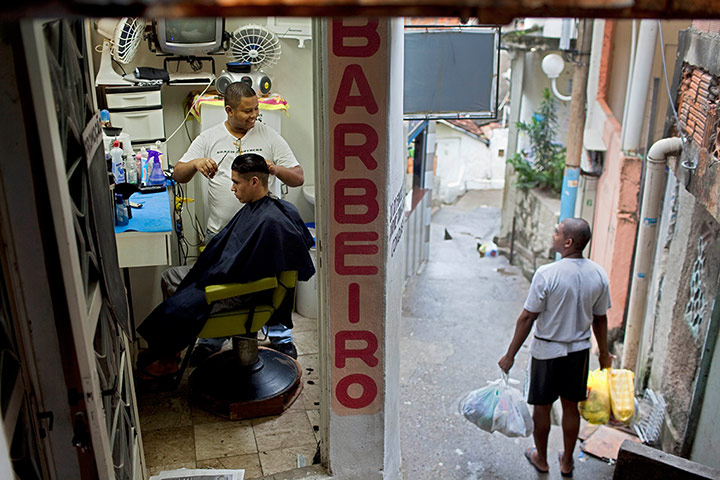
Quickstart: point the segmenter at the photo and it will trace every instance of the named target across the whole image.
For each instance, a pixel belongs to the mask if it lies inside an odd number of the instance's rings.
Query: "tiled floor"
[[[219,468],[244,469],[247,480],[275,474],[297,468],[299,460],[311,465],[319,440],[319,385],[317,324],[315,319],[310,319],[294,314],[294,325],[293,334],[303,375],[303,390],[299,397],[289,409],[281,415],[240,421],[231,421],[210,414],[190,404],[187,383],[185,379],[176,392],[148,393],[138,395],[141,427],[148,474],[153,475],[165,470],[181,468]]]

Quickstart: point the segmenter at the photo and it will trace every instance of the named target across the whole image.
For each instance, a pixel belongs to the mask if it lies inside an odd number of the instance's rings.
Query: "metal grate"
[[[76,239],[83,285],[89,311],[91,306],[90,295],[99,283],[103,298],[99,317],[88,319],[92,335],[92,346],[95,353],[94,363],[98,374],[104,420],[114,467],[115,480],[131,479],[136,465],[142,461],[138,455],[138,420],[135,413],[129,352],[127,353],[123,327],[126,322],[126,299],[123,293],[113,297],[113,286],[120,285],[120,275],[112,258],[115,253],[113,230],[104,231],[111,223],[108,218],[112,215],[105,204],[109,202],[107,178],[101,152],[96,151],[94,157],[87,159],[82,136],[83,129],[92,121],[94,113],[90,103],[92,83],[85,68],[85,55],[83,21],[63,19],[44,23],[50,71],[55,106],[72,211],[72,220]],[[95,438],[93,448],[102,448]]]
[[[10,455],[15,478],[19,480],[31,480],[43,478],[41,466],[42,461],[36,438],[32,433],[38,427],[33,421],[32,412],[37,410],[31,407],[31,398],[33,392],[24,379],[23,370],[24,366],[21,362],[14,333],[13,320],[9,306],[5,279],[0,276],[0,411],[2,415],[2,427],[0,433],[4,435],[10,447]]]
[[[645,391],[637,409],[638,413],[637,421],[634,425],[634,429],[638,436],[644,444],[652,445],[656,444],[660,437],[665,413],[666,403],[662,394],[658,394],[648,388]]]
[[[703,287],[703,282],[705,274],[706,244],[703,236],[700,236],[698,240],[697,257],[693,264],[690,280],[690,295],[684,313],[684,319],[688,323],[695,338],[697,338],[702,321],[707,312],[708,302]]]

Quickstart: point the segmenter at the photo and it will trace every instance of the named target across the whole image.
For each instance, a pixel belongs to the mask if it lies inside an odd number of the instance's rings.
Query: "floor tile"
[[[320,404],[320,389],[319,382],[313,384],[309,384],[305,381],[299,400],[302,400],[305,410],[309,410],[318,409]]]
[[[307,332],[293,332],[293,339],[299,355],[314,354],[318,353],[319,349],[318,337],[316,331],[309,331]]]
[[[249,479],[261,477],[263,476],[260,460],[257,453],[249,454],[203,460],[197,461],[197,468],[233,469],[241,469],[245,470],[245,479]]]
[[[189,426],[184,427],[168,428],[143,432],[143,443],[146,462],[148,468],[156,466],[164,466],[171,465],[175,468],[181,468],[173,466],[185,462],[190,462],[195,463],[195,447],[193,439],[193,427]]]
[[[305,410],[305,406],[303,401],[302,400],[301,393],[287,409],[286,412],[299,411],[304,412]]]
[[[311,444],[301,445],[281,449],[266,451],[261,451],[259,455],[264,475],[272,475],[294,469],[298,468],[298,455],[304,456],[305,465],[311,465],[317,448],[316,442]]]
[[[186,399],[175,392],[170,393],[150,394],[144,394],[138,397],[138,409],[140,417],[141,428],[143,432],[159,429],[186,426],[191,426],[190,408]]]
[[[317,441],[320,441],[321,437],[320,430],[320,415],[319,408],[315,410],[306,410],[306,413],[313,429],[314,434]]]
[[[153,466],[153,467],[148,466],[147,469],[148,477],[159,474],[164,471],[168,471],[173,470],[184,468],[196,468],[196,463],[193,461],[187,461],[185,462],[181,462],[176,464],[166,465]]]
[[[306,413],[301,411],[296,412],[292,411],[279,416],[266,417],[252,420],[252,423],[259,452],[289,448],[294,446],[307,444],[315,442],[315,437]]]
[[[316,353],[312,354],[299,355],[297,359],[301,366],[302,373],[304,381],[311,380],[315,382],[319,382],[319,354]]]
[[[272,480],[330,480],[334,477],[328,475],[327,471],[320,465],[310,465],[310,466],[279,473],[272,476]],[[270,480],[266,476],[264,480]]]
[[[202,409],[196,405],[190,405],[192,425],[197,425],[211,423],[222,423],[227,422],[234,423],[234,421],[225,418],[208,412]]]
[[[196,460],[204,460],[208,459],[249,454],[257,452],[257,447],[250,421],[238,421],[234,422],[205,423],[207,424],[194,425],[195,443]]]
[[[293,334],[303,332],[316,332],[318,328],[318,320],[305,317],[295,313],[294,312],[292,321],[294,326],[292,330]]]

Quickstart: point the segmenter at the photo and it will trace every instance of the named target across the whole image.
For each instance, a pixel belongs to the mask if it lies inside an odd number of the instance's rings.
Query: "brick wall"
[[[697,29],[705,32],[716,33],[720,33],[720,21],[714,20],[695,20],[692,22],[692,26]]]
[[[692,172],[684,172],[685,168],[679,167],[679,162],[669,162],[678,177],[687,178],[686,187],[717,221],[720,221],[720,164],[720,121],[718,109],[718,103],[720,99],[720,76],[709,73],[707,68],[685,62],[682,66],[682,75],[678,86],[677,97],[679,126],[686,138],[684,160],[697,166]],[[720,35],[704,33],[695,30],[693,35],[715,37],[712,42],[720,49]]]
[[[679,96],[678,113],[680,124],[687,138],[692,140],[696,146],[708,149],[716,153],[718,149],[717,141],[717,123],[718,77],[712,75],[695,66],[684,64]],[[711,140],[715,140],[714,145],[710,145]]]

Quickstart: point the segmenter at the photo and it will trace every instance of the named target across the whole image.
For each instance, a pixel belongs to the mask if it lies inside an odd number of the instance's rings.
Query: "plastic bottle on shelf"
[[[121,226],[127,225],[129,221],[127,208],[124,202],[123,196],[117,192],[115,195],[115,221],[116,225]]]
[[[100,116],[101,126],[103,127],[110,126],[110,122],[109,111],[106,109],[102,109],[104,110],[100,110]]]
[[[141,147],[140,151],[138,155],[140,159],[140,177],[139,179],[141,184],[146,185],[149,177],[149,172],[148,155],[147,151],[145,147]]]
[[[113,141],[113,147],[110,151],[110,154],[112,162],[112,171],[114,178],[115,184],[124,183],[126,180],[125,173],[123,163],[123,151],[118,140]]]
[[[151,165],[151,169],[148,180],[147,185],[165,185],[165,177],[162,168],[160,160],[160,152],[153,150],[148,150],[148,164]]]
[[[138,183],[138,178],[137,161],[134,154],[126,159],[126,179],[127,183],[136,184]]]
[[[133,154],[133,158],[135,161],[137,176],[137,183],[140,184],[142,183],[142,161],[141,157],[140,152],[138,152]]]

